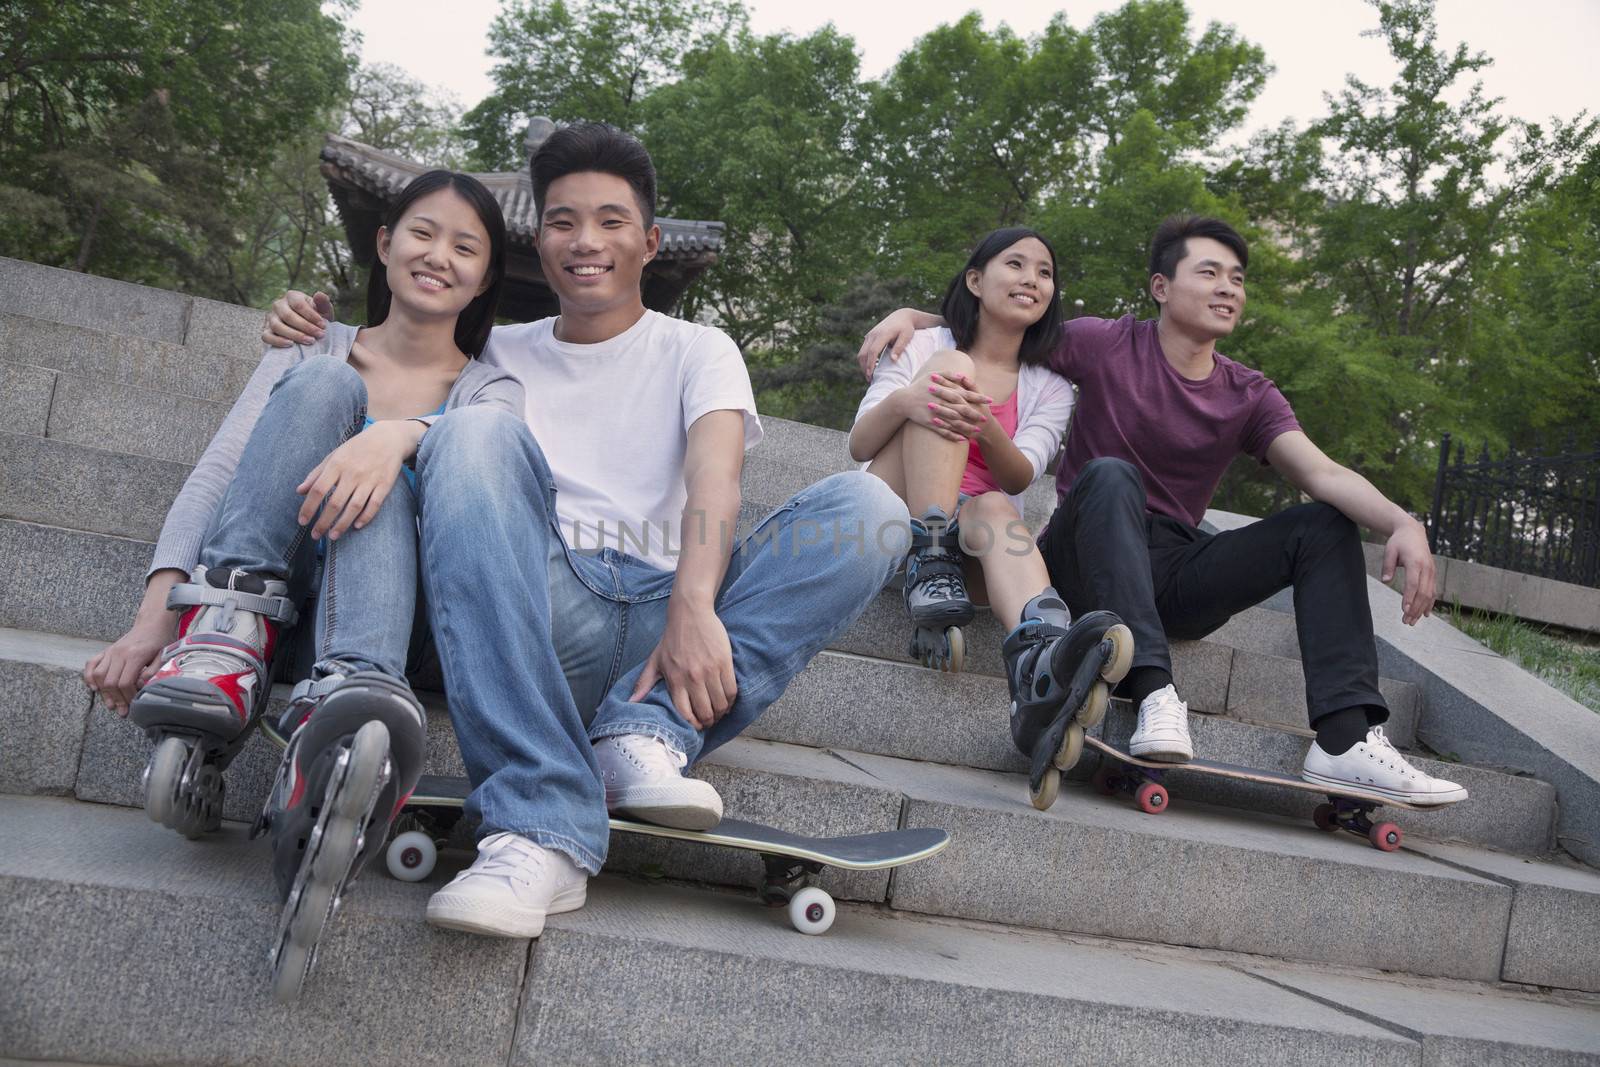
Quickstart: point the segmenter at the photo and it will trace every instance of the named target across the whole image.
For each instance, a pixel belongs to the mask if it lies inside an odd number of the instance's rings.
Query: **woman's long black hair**
[[[980,309],[979,301],[965,283],[968,271],[982,271],[991,260],[1016,243],[1030,237],[1042,243],[1050,255],[1052,291],[1043,315],[1024,332],[1018,355],[1019,363],[1027,365],[1043,365],[1060,342],[1063,317],[1056,264],[1056,254],[1051,242],[1038,231],[1025,227],[1009,227],[994,230],[977,245],[966,264],[958,271],[948,287],[942,303],[941,313],[959,349],[968,350],[976,339]]]
[[[456,322],[453,341],[462,352],[473,358],[480,356],[487,343],[494,320],[506,266],[506,228],[501,208],[488,189],[477,179],[467,174],[439,169],[421,174],[410,182],[386,213],[383,224],[391,235],[414,203],[421,198],[443,189],[452,189],[474,208],[489,237],[488,264],[489,285],[462,310]],[[370,275],[367,297],[367,325],[374,326],[384,321],[390,309],[392,294],[387,281],[387,266],[376,257]]]

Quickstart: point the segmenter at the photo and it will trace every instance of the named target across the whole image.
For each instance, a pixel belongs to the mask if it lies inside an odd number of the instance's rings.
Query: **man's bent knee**
[[[1320,502],[1314,502],[1297,506],[1291,510],[1296,513],[1301,529],[1310,535],[1334,540],[1359,539],[1359,531],[1356,523],[1333,505]]]
[[[1088,461],[1080,470],[1073,484],[1074,489],[1081,485],[1125,485],[1136,487],[1142,493],[1142,476],[1134,465],[1123,459],[1111,457],[1102,457]]]
[[[839,472],[818,484],[825,492],[829,516],[825,521],[834,527],[823,531],[842,554],[852,554],[879,561],[898,560],[909,546],[909,515],[904,501],[882,480],[864,471]]]

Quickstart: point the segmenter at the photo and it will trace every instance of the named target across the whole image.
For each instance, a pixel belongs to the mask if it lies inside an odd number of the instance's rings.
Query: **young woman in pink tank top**
[[[941,311],[947,328],[919,332],[899,360],[881,358],[850,435],[850,452],[905,499],[913,517],[904,593],[914,628],[912,654],[931,667],[959,670],[965,649],[960,628],[975,616],[964,582],[975,559],[995,615],[1010,631],[1002,648],[1012,695],[1012,739],[1035,763],[1030,785],[1036,806],[1050,806],[1062,771],[1077,761],[1085,728],[1099,722],[1109,700],[1109,687],[1124,676],[1132,659],[1132,637],[1116,616],[1098,611],[1073,622],[1022,517],[1021,495],[1058,451],[1074,399],[1071,386],[1046,366],[1063,322],[1053,247],[1036,231],[1015,226],[988,234],[949,285]]]

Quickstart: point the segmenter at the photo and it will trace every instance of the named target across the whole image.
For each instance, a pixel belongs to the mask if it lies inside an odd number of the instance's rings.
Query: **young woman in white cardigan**
[[[1084,729],[1103,718],[1111,687],[1125,674],[1132,657],[1132,637],[1114,614],[1098,611],[1073,622],[1022,519],[1021,494],[1047,467],[1059,447],[1074,403],[1072,386],[1048,368],[1048,356],[1061,335],[1062,314],[1054,250],[1043,234],[1015,226],[985,236],[950,284],[941,309],[945,327],[918,331],[899,360],[881,359],[849,436],[851,454],[904,498],[913,517],[904,597],[915,627],[912,652],[927,665],[959,669],[963,648],[959,629],[975,614],[963,580],[963,556],[977,559],[993,612],[1011,630],[1003,646],[1012,696],[1012,739],[1034,761],[1030,788],[1037,806],[1053,803],[1060,772],[1077,762]]]

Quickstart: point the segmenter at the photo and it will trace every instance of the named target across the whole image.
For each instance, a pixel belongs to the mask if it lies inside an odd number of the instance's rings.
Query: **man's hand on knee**
[[[1408,625],[1415,625],[1421,618],[1431,614],[1436,594],[1436,566],[1428,545],[1426,532],[1422,524],[1414,520],[1392,533],[1386,545],[1381,578],[1386,584],[1392,580],[1398,567],[1404,568],[1406,576],[1402,599],[1402,621]]]
[[[647,661],[630,699],[637,703],[659,680],[664,681],[675,708],[683,718],[698,729],[706,730],[731,709],[737,694],[731,647],[726,631],[714,610],[682,607],[676,601],[669,607],[667,625],[660,641]]]

